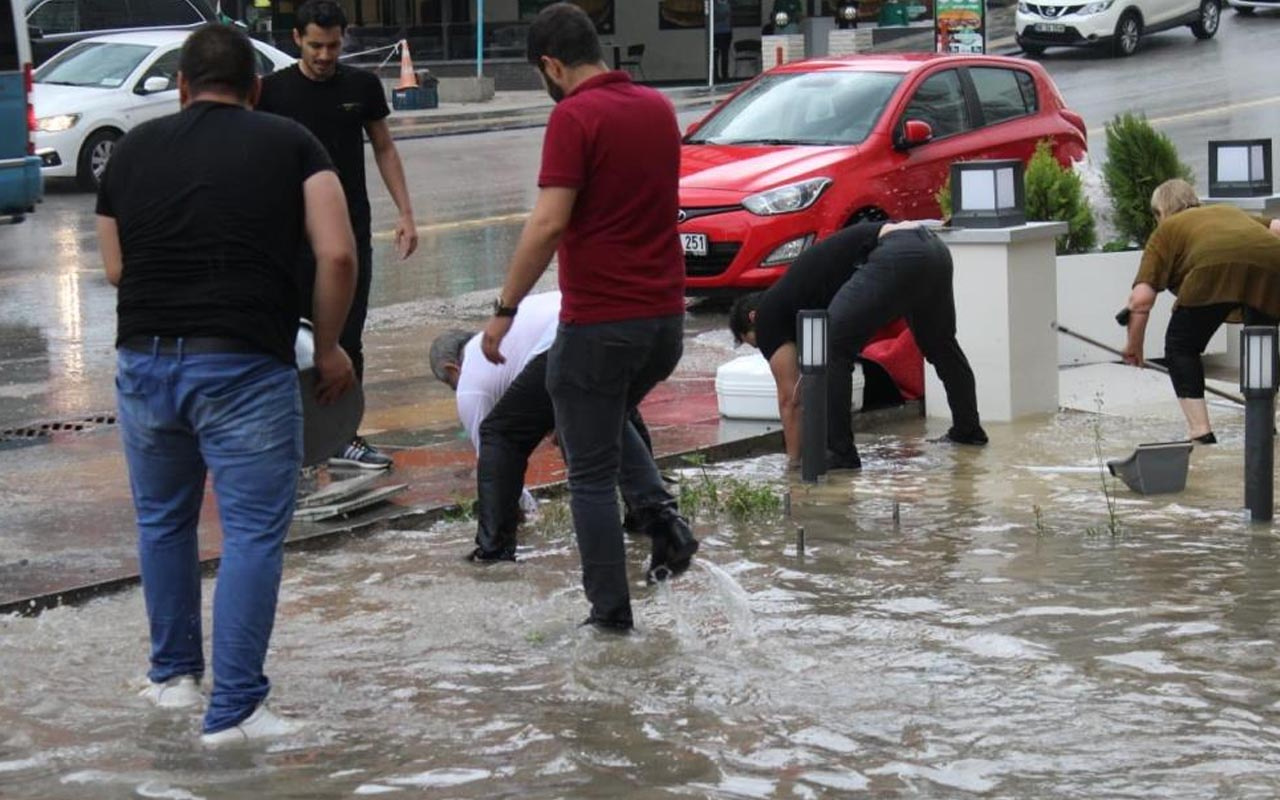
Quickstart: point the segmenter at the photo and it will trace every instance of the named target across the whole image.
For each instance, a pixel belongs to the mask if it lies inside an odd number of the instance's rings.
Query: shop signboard
[[[936,52],[943,53],[980,54],[985,53],[985,14],[983,0],[935,0],[935,30]]]

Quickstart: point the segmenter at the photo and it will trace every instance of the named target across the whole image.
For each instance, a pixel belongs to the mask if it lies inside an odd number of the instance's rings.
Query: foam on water
[[[1168,662],[1168,657],[1166,653],[1151,651],[1136,651],[1108,656],[1100,656],[1099,660],[1108,662],[1131,668],[1149,674],[1157,675],[1178,674],[1191,674],[1190,672]]]

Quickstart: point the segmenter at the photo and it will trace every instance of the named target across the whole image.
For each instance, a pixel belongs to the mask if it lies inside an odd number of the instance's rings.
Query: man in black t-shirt
[[[935,368],[945,388],[954,423],[945,438],[963,444],[985,444],[988,439],[979,422],[974,375],[956,339],[951,255],[941,240],[917,222],[889,223],[860,223],[836,233],[803,253],[770,289],[738,298],[730,312],[730,327],[736,340],[759,348],[768,361],[775,381],[786,449],[791,463],[798,463],[801,453],[801,409],[796,339],[798,311],[810,309],[828,309],[827,401],[828,405],[827,462],[830,469],[859,469],[861,462],[853,442],[851,422],[852,364],[875,330],[903,316],[923,354]]]
[[[400,213],[395,229],[395,243],[401,260],[407,259],[417,247],[418,237],[403,167],[385,119],[390,114],[381,80],[373,73],[343,65],[338,60],[347,21],[341,6],[330,0],[309,0],[296,11],[293,37],[302,54],[298,64],[265,77],[257,109],[291,118],[301,123],[321,141],[332,158],[342,182],[356,239],[359,268],[355,299],[341,337],[341,344],[351,356],[358,378],[363,379],[364,364],[362,338],[372,279],[371,215],[365,180],[364,137],[367,132],[381,176]],[[359,437],[330,460],[331,464],[368,469],[387,469],[393,461]],[[315,261],[305,252],[300,261],[301,283],[306,286]],[[304,315],[308,307],[304,293]]]
[[[293,348],[300,317],[294,262],[305,233],[316,258],[314,331],[319,400],[329,403],[355,384],[351,362],[337,342],[355,283],[355,252],[341,185],[321,144],[297,123],[250,111],[258,90],[254,50],[247,37],[234,27],[215,24],[194,31],[180,53],[180,112],[139,125],[119,142],[102,182],[97,206],[99,241],[108,280],[118,287],[118,415],[139,531],[139,559],[151,636],[150,671],[141,695],[161,707],[199,706],[205,663],[202,650],[200,569],[197,530],[206,477],[211,472],[222,526],[222,555],[214,600],[213,685],[203,726],[204,743],[214,745],[285,734],[297,727],[265,707],[270,684],[263,672],[282,571],[283,542],[291,521],[302,452],[301,398]]]

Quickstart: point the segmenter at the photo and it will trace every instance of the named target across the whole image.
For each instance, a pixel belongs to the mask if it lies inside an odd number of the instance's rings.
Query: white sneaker
[[[259,705],[250,716],[235,726],[212,733],[203,734],[201,738],[202,743],[207,746],[218,746],[286,736],[296,733],[305,727],[303,723],[276,715],[263,704]]]
[[[204,700],[199,683],[195,676],[185,675],[174,677],[163,683],[147,681],[147,685],[139,692],[139,696],[143,697],[159,708],[180,709],[200,706]]]

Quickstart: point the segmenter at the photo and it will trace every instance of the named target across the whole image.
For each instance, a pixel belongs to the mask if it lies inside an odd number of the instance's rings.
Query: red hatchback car
[[[1045,69],[1031,61],[991,56],[894,54],[811,60],[779,66],[747,84],[689,129],[682,152],[679,229],[686,259],[687,293],[692,296],[731,294],[770,286],[805,248],[845,226],[861,220],[938,218],[941,213],[935,198],[955,160],[1019,158],[1028,161],[1038,140],[1053,139],[1056,157],[1065,165],[1084,156],[1088,147],[1084,119],[1068,109]]]

